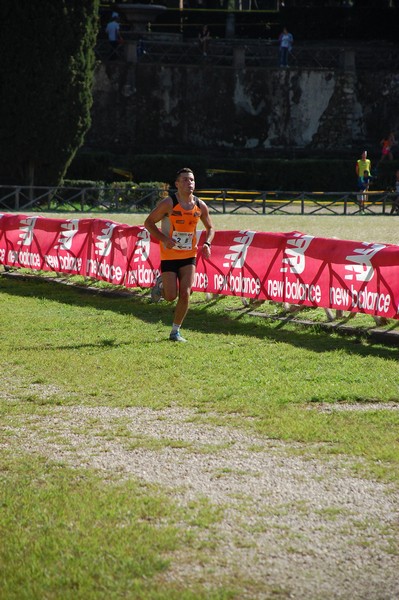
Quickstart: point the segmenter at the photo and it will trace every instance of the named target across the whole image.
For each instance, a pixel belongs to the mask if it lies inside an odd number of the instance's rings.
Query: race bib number
[[[191,250],[193,242],[193,233],[188,232],[174,231],[172,237],[175,242],[175,249],[182,250]]]

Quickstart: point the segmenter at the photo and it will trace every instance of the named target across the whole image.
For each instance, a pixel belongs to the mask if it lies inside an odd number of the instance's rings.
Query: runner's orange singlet
[[[175,247],[171,249],[166,248],[162,242],[160,244],[160,250],[161,260],[172,260],[196,257],[197,253],[197,236],[196,229],[202,213],[199,204],[199,199],[194,195],[195,204],[192,209],[188,210],[184,209],[179,203],[175,194],[170,194],[173,201],[173,209],[171,214],[163,218],[161,224],[161,229],[164,234],[175,239],[176,243]]]

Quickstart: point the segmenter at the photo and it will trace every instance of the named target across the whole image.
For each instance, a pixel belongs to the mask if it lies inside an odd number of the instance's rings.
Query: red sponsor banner
[[[331,308],[394,318],[398,318],[399,294],[399,246],[386,244],[351,241],[315,237],[298,232],[284,233],[269,233],[245,231],[224,231],[216,234],[212,247],[211,261],[205,261],[199,254],[195,290],[269,300],[309,306]]]
[[[202,253],[201,235],[194,286],[194,291],[238,296],[365,313],[397,319],[399,302],[399,246],[386,244],[319,238],[298,232],[282,233],[271,233],[248,231],[217,231],[213,241],[211,260],[205,260]],[[159,273],[160,259],[158,242],[154,241],[144,227],[130,226],[103,219],[50,219],[34,216],[3,214],[0,218],[0,263],[9,266],[82,275],[129,287],[150,287]]]
[[[127,260],[128,237],[126,232],[129,228],[125,225],[119,224],[109,220],[93,219],[92,224],[91,235],[87,245],[86,268],[86,275],[90,277],[106,281],[117,285],[121,285],[125,283],[125,279]]]
[[[22,267],[37,270],[54,271],[62,273],[85,275],[86,254],[89,240],[91,236],[92,220],[88,219],[79,220],[75,219],[68,220],[54,219],[49,219],[38,216],[15,215],[3,214],[0,219],[0,262],[5,265],[16,267]]]
[[[0,221],[1,225],[0,232],[0,254],[1,262],[6,265],[18,267],[22,267],[39,270],[45,268],[45,262],[44,257],[45,251],[44,244],[39,227],[35,230],[35,226],[40,217],[32,217],[17,215],[3,215]]]
[[[92,236],[92,229],[93,221],[90,219],[71,219],[67,220],[42,218],[35,226],[41,233],[41,239],[45,240],[47,235],[47,242],[43,242],[46,249],[45,257],[46,269],[70,275],[86,275],[86,267],[87,253],[89,242]]]
[[[143,227],[131,227],[129,230],[128,241],[127,266],[125,284],[128,287],[151,287],[160,272],[160,259],[159,244],[152,240],[148,231]]]

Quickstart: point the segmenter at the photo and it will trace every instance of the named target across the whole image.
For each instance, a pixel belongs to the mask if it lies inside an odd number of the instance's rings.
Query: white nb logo
[[[374,275],[374,269],[371,263],[371,260],[377,252],[385,248],[385,245],[379,244],[371,244],[363,241],[363,247],[354,249],[355,254],[347,256],[346,260],[351,261],[356,264],[345,265],[345,270],[350,272],[345,275],[345,279],[350,280],[356,279],[356,281],[367,282],[371,280]]]
[[[150,234],[146,229],[142,229],[138,234],[134,257],[133,261],[136,263],[140,261],[145,262],[148,258],[150,254]]]
[[[59,245],[54,246],[55,249],[59,248],[63,250],[71,250],[74,237],[78,231],[79,227],[79,219],[73,219],[61,224],[62,231],[58,240]]]
[[[102,257],[106,257],[110,254],[112,246],[112,235],[113,231],[117,224],[113,223],[107,222],[105,228],[101,230],[102,234],[97,236],[97,241],[95,244],[96,249],[95,252],[98,255]]]
[[[19,239],[18,243],[19,245],[28,246],[32,245],[33,238],[33,234],[35,223],[38,217],[29,217],[20,221],[20,227]]]
[[[306,262],[305,253],[311,242],[314,238],[314,236],[305,235],[299,234],[294,234],[296,238],[292,238],[287,241],[287,246],[291,246],[291,248],[286,248],[284,252],[285,256],[282,261],[285,266],[281,268],[281,272],[285,272],[290,271],[291,273],[300,274],[304,272]]]
[[[255,232],[251,231],[239,231],[240,236],[233,239],[237,243],[229,247],[229,253],[224,256],[225,260],[230,261],[223,263],[223,266],[229,268],[241,268],[244,266],[248,249],[254,238]]]

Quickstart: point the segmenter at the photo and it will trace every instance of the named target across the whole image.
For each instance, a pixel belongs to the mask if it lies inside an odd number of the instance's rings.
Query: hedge
[[[212,157],[204,155],[132,155],[125,157],[102,153],[86,153],[76,158],[68,174],[69,179],[75,178],[104,181],[110,183],[116,181],[114,169],[129,172],[136,183],[151,182],[155,180],[173,186],[177,170],[186,166],[192,168],[195,174],[197,189],[217,188],[238,189],[324,191],[350,191],[356,189],[356,177],[355,173],[356,155],[353,159],[307,158],[285,159],[273,158],[236,158]],[[377,161],[372,160],[372,174],[374,178],[372,189],[391,189],[394,185],[396,172],[399,168],[399,160],[383,162],[377,165]]]

